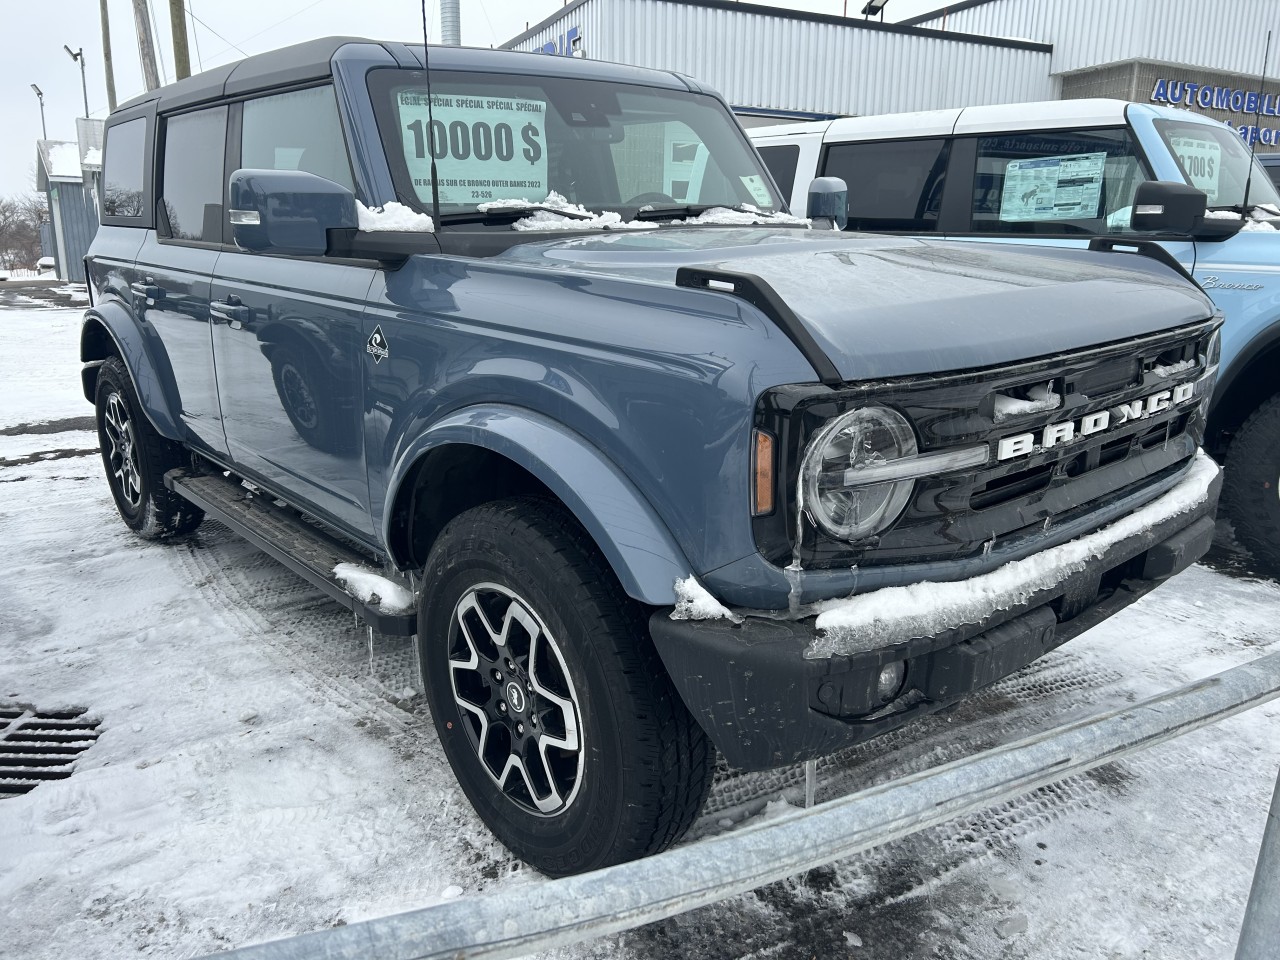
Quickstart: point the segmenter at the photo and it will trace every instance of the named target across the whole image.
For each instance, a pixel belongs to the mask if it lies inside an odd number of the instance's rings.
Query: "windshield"
[[[1209,208],[1240,208],[1244,201],[1245,184],[1252,168],[1253,176],[1249,191],[1250,207],[1269,204],[1280,207],[1280,196],[1262,166],[1251,158],[1249,149],[1231,127],[1158,119],[1155,124],[1161,136],[1175,157],[1187,183],[1206,192]]]
[[[429,213],[432,206],[431,154],[435,155],[441,215],[474,213],[480,205],[500,201],[569,201],[594,212],[616,211],[631,216],[643,208],[750,205],[764,211],[782,210],[782,203],[744,134],[718,100],[710,96],[611,82],[498,74],[433,72],[430,118],[424,73],[418,71],[376,70],[369,80],[382,137],[401,201]]]

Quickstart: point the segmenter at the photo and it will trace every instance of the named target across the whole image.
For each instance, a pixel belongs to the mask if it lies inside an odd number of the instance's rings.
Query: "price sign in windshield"
[[[1205,192],[1211,205],[1218,199],[1222,146],[1215,141],[1186,136],[1169,136],[1169,143],[1192,186]]]
[[[429,117],[426,91],[402,91],[397,98],[405,160],[418,200],[431,203],[431,157],[435,157],[440,203],[471,206],[491,200],[508,199],[543,200],[549,192],[545,122],[546,102],[534,100],[437,94],[432,98]]]

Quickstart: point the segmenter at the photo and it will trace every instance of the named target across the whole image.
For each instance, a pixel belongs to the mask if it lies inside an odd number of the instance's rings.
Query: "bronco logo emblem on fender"
[[[1030,432],[1003,438],[998,443],[997,460],[1001,461],[1033,453],[1039,448],[1047,448],[1070,442],[1079,437],[1100,433],[1128,422],[1143,419],[1194,399],[1195,388],[1193,383],[1183,383],[1143,398],[1136,399],[1106,410],[1094,412],[1077,420],[1065,421],[1047,425],[1038,434]]]

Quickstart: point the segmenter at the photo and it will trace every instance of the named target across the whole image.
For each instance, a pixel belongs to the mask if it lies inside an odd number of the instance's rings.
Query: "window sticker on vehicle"
[[[1186,136],[1169,136],[1168,141],[1191,185],[1205,192],[1209,203],[1212,204],[1217,200],[1221,165],[1222,146],[1215,141]]]
[[[771,208],[773,204],[772,196],[762,177],[757,175],[740,176],[740,180],[751,195],[756,205],[763,208]]]
[[[396,98],[406,165],[419,200],[431,201],[431,154],[434,149],[441,204],[471,204],[498,199],[542,200],[549,194],[545,128],[546,102],[537,100],[437,95],[432,99],[430,119],[426,91],[408,90],[400,92]]]
[[[1107,153],[1101,152],[1010,161],[1006,169],[1001,202],[1000,219],[1007,222],[1094,218],[1098,217]]]

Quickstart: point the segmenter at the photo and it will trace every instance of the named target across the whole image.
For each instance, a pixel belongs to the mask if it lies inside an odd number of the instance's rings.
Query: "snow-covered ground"
[[[158,546],[135,539],[118,520],[107,490],[79,382],[75,298],[57,287],[0,293],[0,698],[51,710],[75,705],[101,721],[101,736],[70,777],[0,801],[0,923],[8,956],[27,958],[189,956],[394,912],[476,892],[542,882],[493,842],[456,788],[421,701],[408,643],[367,637],[344,610],[213,522],[186,542]],[[556,953],[556,957],[685,958],[1230,958],[1280,757],[1280,708],[1274,703],[1141,755],[869,853],[670,921]],[[1200,566],[1119,616],[955,710],[819,763],[819,801],[1123,704],[1279,649],[1280,588],[1226,562],[1219,571]],[[689,844],[761,815],[767,801],[802,799],[802,769],[748,775],[723,770]]]

